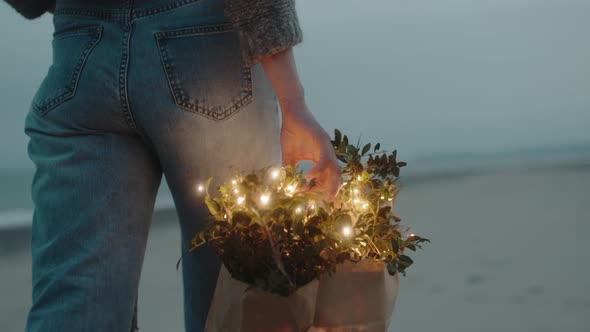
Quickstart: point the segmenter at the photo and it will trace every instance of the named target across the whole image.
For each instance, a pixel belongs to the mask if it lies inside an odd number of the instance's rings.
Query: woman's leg
[[[136,25],[133,34],[139,56],[133,59],[129,74],[131,109],[142,110],[136,116],[136,122],[154,146],[173,196],[180,221],[183,252],[190,248],[192,239],[210,219],[202,194],[196,189],[210,177],[215,178],[209,191],[215,195],[217,185],[226,180],[236,171],[246,172],[261,167],[280,164],[280,120],[277,100],[271,85],[260,64],[250,68],[244,67],[236,33],[223,15],[223,1],[207,1],[162,14],[151,20],[144,20]],[[194,332],[203,331],[221,262],[210,248],[202,247],[183,258],[182,264],[184,288],[185,331]]]
[[[124,82],[125,114],[132,116],[133,125],[153,150],[164,172],[176,205],[181,227],[183,252],[191,246],[191,240],[203,227],[208,220],[208,211],[196,187],[210,177],[215,179],[210,190],[215,194],[215,186],[224,181],[235,171],[246,171],[273,164],[280,164],[280,120],[277,100],[271,85],[260,64],[250,68],[244,66],[237,34],[223,12],[223,1],[160,0],[156,1],[135,1],[128,14],[119,16],[124,20],[125,33],[108,34],[119,29],[105,24],[102,42],[111,49],[123,45],[124,74],[117,82]],[[79,160],[98,159],[98,165],[63,162],[63,167],[71,167],[76,174],[92,174],[85,185],[70,186],[66,197],[81,196],[77,201],[51,199],[56,195],[51,187],[41,184],[47,180],[37,180],[36,190],[41,209],[51,211],[53,204],[65,202],[98,223],[107,215],[111,226],[94,230],[85,224],[86,218],[79,217],[65,237],[80,231],[82,243],[90,243],[89,248],[73,254],[74,258],[66,267],[77,272],[78,256],[104,257],[102,275],[116,274],[117,288],[89,279],[91,287],[109,295],[97,301],[115,301],[117,309],[107,312],[118,320],[130,318],[141,262],[135,258],[143,257],[144,242],[156,188],[158,168],[144,165],[155,165],[147,151],[143,151],[140,141],[111,136],[95,135],[66,137],[65,141],[40,133],[37,140],[45,149],[62,150],[62,158],[36,157],[40,165],[75,156],[66,151],[79,151]],[[187,332],[203,331],[221,263],[212,250],[204,247],[184,257],[182,264],[184,286],[185,322]],[[115,195],[108,204],[116,204],[116,209],[97,210],[105,203],[89,200],[90,193],[100,189],[100,198],[125,188],[139,188],[138,192],[121,196]],[[100,158],[98,149],[80,150],[84,147],[110,145],[116,152]],[[46,169],[40,172],[60,183],[66,183],[61,172]],[[51,222],[71,223],[56,212]],[[76,295],[72,297],[72,310],[76,307]],[[96,238],[87,230],[100,232]],[[84,275],[96,273],[90,268]],[[104,327],[102,331],[116,331]],[[62,231],[52,236],[61,237]]]
[[[218,122],[207,119],[199,115],[179,110],[168,110],[183,118],[173,122],[172,135],[159,131],[154,131],[155,135],[160,135],[156,148],[176,205],[181,227],[181,246],[183,253],[192,246],[191,241],[210,219],[208,210],[204,203],[204,195],[196,189],[210,177],[215,178],[209,189],[211,194],[217,195],[216,186],[231,178],[234,171],[247,172],[259,168],[272,165],[280,165],[280,124],[278,107],[261,67],[257,66],[253,68],[253,77],[257,85],[254,89],[254,99],[250,104],[228,119]],[[182,262],[184,293],[185,324],[187,332],[199,332],[203,330],[214,291],[221,262],[211,248],[204,246],[184,256]]]
[[[151,148],[134,126],[126,92],[129,40],[123,20],[130,9],[113,1],[111,9],[94,2],[59,0],[54,18],[53,63],[33,100],[25,125],[25,131],[29,138],[28,153],[36,168],[31,190],[35,207],[32,232],[32,260],[33,302],[28,317],[26,330],[30,332],[95,331],[128,332],[131,328],[141,269],[156,195],[162,173],[160,164]],[[102,15],[107,9],[112,18]]]
[[[28,317],[27,331],[59,332],[64,331],[130,331],[133,312],[154,202],[161,175],[159,164],[138,137],[112,133],[69,128],[34,114],[28,114],[26,131],[30,138],[28,154],[37,167],[32,186],[32,195],[35,206],[32,235],[33,277],[33,304]]]

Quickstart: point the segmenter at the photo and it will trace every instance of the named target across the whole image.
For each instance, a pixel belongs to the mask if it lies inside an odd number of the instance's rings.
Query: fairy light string
[[[302,170],[291,165],[266,167],[246,174],[235,173],[233,177],[216,188],[216,194],[212,195],[210,186],[212,178],[196,185],[199,197],[205,201],[212,218],[205,228],[195,238],[193,249],[206,243],[214,248],[234,278],[285,296],[323,273],[333,273],[336,265],[347,260],[375,259],[385,262],[390,274],[403,273],[413,262],[404,252],[405,248],[413,251],[427,240],[412,233],[405,237],[399,224],[400,218],[393,213],[394,198],[399,190],[397,183],[400,168],[406,165],[396,160],[397,152],[387,153],[379,151],[379,143],[374,148],[373,153],[367,153],[371,145],[367,144],[362,148],[349,144],[347,137],[336,130],[333,144],[336,154],[342,165],[342,179],[335,198],[328,203],[321,194],[313,191],[314,181],[307,181]]]

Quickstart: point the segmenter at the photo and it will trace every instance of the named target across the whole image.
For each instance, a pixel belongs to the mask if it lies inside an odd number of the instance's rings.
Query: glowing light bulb
[[[410,238],[416,236],[414,235],[416,234],[413,233],[409,234],[409,236]]]
[[[351,235],[352,231],[351,227],[349,226],[344,226],[342,229],[342,234],[347,237]]]
[[[235,185],[237,184],[237,182],[234,178],[234,180],[232,180],[232,184]]]
[[[227,214],[224,214],[224,219],[227,219]]]
[[[357,177],[358,182],[359,181],[361,180],[361,176],[359,174]]]
[[[242,204],[244,202],[245,198],[244,196],[240,196],[242,197],[238,197],[237,202],[238,204]]]
[[[359,191],[359,189],[358,188],[354,188],[353,191],[354,193],[358,193]]]
[[[279,177],[280,173],[279,169],[275,169],[271,172],[271,176],[273,179],[277,179]]]
[[[383,196],[379,197],[383,200],[386,198]]]
[[[359,199],[355,199],[357,198],[353,199],[353,203],[357,204],[358,202],[359,204]]]
[[[204,186],[200,184],[197,186],[197,190],[200,192],[203,192],[204,190]]]
[[[299,207],[297,207],[295,211],[297,213],[301,213],[302,209]]]
[[[264,205],[268,204],[268,203],[270,200],[270,195],[266,194],[264,194],[260,196],[260,202]]]
[[[235,195],[236,194],[240,193],[239,192],[239,191],[236,187],[234,190]]]
[[[366,209],[368,207],[368,203],[364,203],[362,206],[363,209]]]
[[[286,191],[293,193],[295,190],[295,186],[293,185],[289,185],[286,187]]]
[[[311,204],[310,207],[310,209],[315,209],[315,205],[313,204]]]
[[[393,199],[392,198],[388,198],[388,201],[392,201]]]

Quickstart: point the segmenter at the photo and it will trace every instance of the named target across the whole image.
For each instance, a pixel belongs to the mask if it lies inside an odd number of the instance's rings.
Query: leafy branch
[[[213,218],[204,230],[195,236],[191,251],[205,243],[214,248],[231,275],[236,279],[274,293],[286,296],[325,273],[332,274],[338,265],[346,261],[356,262],[365,259],[384,261],[390,274],[403,273],[413,263],[412,259],[403,253],[405,249],[413,251],[429,240],[403,231],[400,217],[393,213],[394,198],[398,191],[397,184],[401,168],[407,163],[397,161],[397,150],[390,153],[379,151],[380,143],[375,144],[372,153],[370,143],[360,148],[360,137],[356,146],[349,144],[348,137],[336,129],[332,142],[337,158],[342,164],[342,183],[333,202],[323,201],[323,196],[311,191],[296,190],[307,185],[314,187],[315,179],[307,181],[302,170],[289,165],[281,167],[270,166],[247,174],[234,173],[233,178],[217,188],[217,196],[209,194],[210,178],[206,183],[204,200]]]

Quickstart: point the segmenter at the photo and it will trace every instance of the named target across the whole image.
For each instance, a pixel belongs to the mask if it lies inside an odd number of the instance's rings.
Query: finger
[[[332,202],[335,198],[334,192],[328,187],[324,185],[320,185],[315,187],[310,190],[311,191],[320,195],[321,195],[322,199],[328,202]]]
[[[316,163],[305,175],[305,179],[309,181],[310,181],[315,178],[316,186],[320,186],[323,181],[324,170],[324,165],[321,163]]]
[[[340,166],[337,161],[333,164],[333,172],[334,172],[331,177],[330,186],[330,191],[331,195],[336,196],[341,184],[342,176],[342,170]]]
[[[324,177],[321,179],[324,183],[326,189],[325,189],[330,201],[334,199],[337,194],[338,190],[340,186],[341,178],[341,169],[337,162],[335,163],[331,161],[328,162],[324,172]]]
[[[316,186],[307,189],[317,192],[321,192],[325,196],[327,200],[331,201],[335,196],[339,187],[341,174],[339,166],[335,166],[329,160],[318,163],[318,165],[310,170],[305,176],[308,181],[315,178]]]

